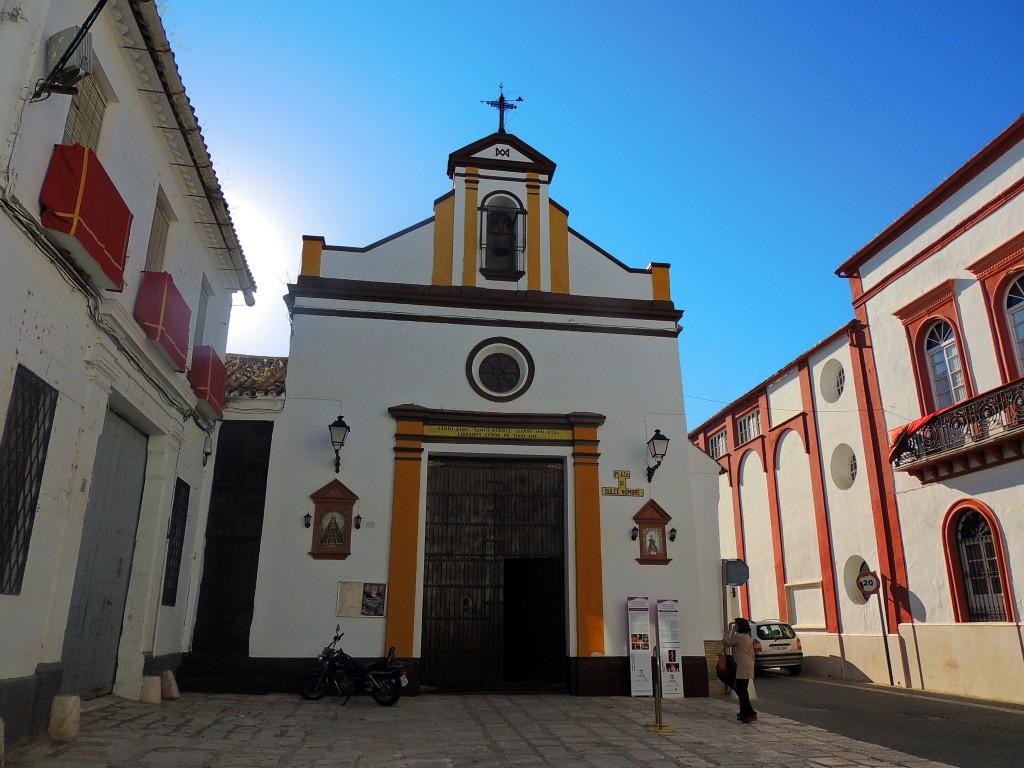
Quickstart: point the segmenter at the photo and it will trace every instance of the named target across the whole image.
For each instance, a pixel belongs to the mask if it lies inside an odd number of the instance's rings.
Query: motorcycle
[[[364,666],[336,645],[343,635],[338,624],[333,640],[318,656],[319,667],[308,671],[303,676],[300,691],[304,699],[315,700],[322,698],[329,692],[346,697],[343,706],[354,695],[369,693],[376,702],[383,706],[391,706],[400,699],[402,688],[409,684],[404,666],[395,661],[395,647],[390,647],[387,657]]]

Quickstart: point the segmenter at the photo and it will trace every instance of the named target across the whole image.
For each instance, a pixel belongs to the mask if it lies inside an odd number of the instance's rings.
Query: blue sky
[[[235,353],[287,355],[289,326],[281,296],[298,273],[302,234],[321,235],[332,245],[364,246],[432,215],[433,200],[451,189],[445,172],[448,153],[496,130],[496,113],[479,101],[496,98],[498,82],[524,101],[507,128],[558,164],[550,195],[570,211],[570,226],[630,266],[671,262],[673,300],[685,313],[679,342],[688,422],[691,429],[852,318],[849,286],[833,273],[842,262],[947,177],[1024,112],[1024,64],[1019,37],[1024,27],[1024,4],[1017,2],[646,2],[390,3],[160,0],[163,19],[259,289],[254,309],[237,298],[227,347]]]

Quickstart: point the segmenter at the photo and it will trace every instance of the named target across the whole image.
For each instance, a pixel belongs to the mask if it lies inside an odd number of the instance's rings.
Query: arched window
[[[1007,621],[1000,571],[994,539],[988,522],[978,510],[969,509],[960,517],[956,531],[961,573],[966,598],[969,621]]]
[[[945,408],[966,398],[966,387],[955,335],[949,323],[941,321],[934,324],[928,331],[925,341],[925,353],[931,379],[936,408]]]
[[[1024,376],[1024,275],[1012,283],[1006,295],[1005,306],[1008,324],[1011,336],[1013,340],[1018,362],[1018,371]]]
[[[523,269],[520,257],[525,248],[525,212],[515,198],[505,193],[496,193],[487,197],[481,207],[481,270],[486,277],[497,279],[517,279],[523,275]]]

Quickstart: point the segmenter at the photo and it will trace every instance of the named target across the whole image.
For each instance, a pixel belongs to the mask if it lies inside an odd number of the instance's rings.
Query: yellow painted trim
[[[399,658],[412,658],[414,649],[418,565],[420,561],[419,543],[419,512],[423,422],[399,421],[396,427],[396,436],[390,558],[388,589],[388,603],[385,647],[395,646]]]
[[[83,152],[82,169],[80,181],[71,228],[69,232],[72,236],[76,234],[77,227],[80,221],[81,206],[84,199],[84,193],[88,169],[88,163],[90,154],[90,150],[86,148]]]
[[[464,247],[462,285],[467,286],[476,286],[478,252],[478,225],[479,213],[478,209],[479,181],[477,168],[467,168],[465,180],[464,231]]]
[[[669,268],[667,265],[651,265],[653,292],[653,299],[657,301],[671,301],[671,296],[670,289]]]
[[[314,276],[319,277],[321,272],[322,253],[324,248],[324,242],[323,238],[315,237],[303,237],[301,268],[300,274],[304,276]]]
[[[527,192],[527,282],[528,290],[541,290],[541,264],[540,233],[541,229],[540,218],[540,192],[539,175],[535,173],[528,173]]]
[[[553,204],[549,206],[549,234],[551,269],[551,292],[569,294],[570,290],[568,244],[568,214]]]
[[[454,249],[454,194],[435,204],[434,233],[434,256],[432,280],[432,285],[442,285],[447,286],[452,284]]]
[[[593,427],[575,427],[574,461],[575,523],[578,657],[583,658],[605,651],[605,623],[603,615],[603,570],[601,549],[600,500],[597,429]]]

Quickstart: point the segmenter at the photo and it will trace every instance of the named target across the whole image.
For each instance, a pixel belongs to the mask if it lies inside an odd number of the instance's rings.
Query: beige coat
[[[732,648],[732,655],[736,665],[736,679],[752,679],[754,675],[754,654],[752,638],[749,634],[733,633],[725,636],[722,641],[725,646]]]

